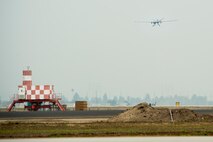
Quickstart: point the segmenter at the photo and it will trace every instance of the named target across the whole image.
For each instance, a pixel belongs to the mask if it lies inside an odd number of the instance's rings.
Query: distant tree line
[[[111,96],[109,97],[106,93],[102,95],[96,95],[92,97],[87,97],[89,96],[84,97],[80,96],[78,92],[74,92],[70,100],[66,97],[62,95],[62,103],[65,104],[73,103],[76,101],[88,101],[89,105],[92,106],[133,106],[139,103],[144,102],[151,103],[149,104],[156,105],[175,105],[176,102],[180,102],[181,105],[213,105],[213,101],[209,101],[207,97],[205,96],[200,96],[195,94],[190,97],[176,95],[170,96],[163,96],[151,97],[151,95],[149,94],[147,94],[141,97],[137,97],[129,96],[125,97],[120,95],[116,96]],[[0,107],[8,107],[8,105],[12,103],[12,100],[3,101],[0,96]]]
[[[83,97],[78,94],[80,93],[75,92],[71,100],[65,99],[67,98],[63,96],[62,100],[64,100],[64,103],[73,103],[76,101],[88,101],[88,103],[92,106],[132,106],[142,102],[146,102],[151,104],[154,105],[175,105],[176,102],[180,102],[181,105],[213,105],[213,101],[209,101],[206,96],[200,96],[195,94],[190,97],[181,96],[177,95],[171,96],[167,96],[151,97],[151,95],[149,94],[147,94],[141,97],[135,97],[129,96],[125,97],[118,95],[120,96],[117,96],[109,97],[106,93],[102,95],[98,95],[91,97]]]

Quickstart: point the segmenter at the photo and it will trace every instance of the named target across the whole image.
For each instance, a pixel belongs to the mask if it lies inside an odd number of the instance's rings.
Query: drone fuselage
[[[153,21],[150,23],[154,26],[157,24],[159,27],[162,22],[161,20],[155,20],[157,21]]]

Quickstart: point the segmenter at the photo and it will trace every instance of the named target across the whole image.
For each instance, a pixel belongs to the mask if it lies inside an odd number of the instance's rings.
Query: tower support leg
[[[65,110],[58,100],[57,98],[56,100],[56,104],[60,109],[61,111],[65,111]]]
[[[16,101],[14,99],[13,101],[9,106],[7,110],[7,112],[10,112],[15,105]]]

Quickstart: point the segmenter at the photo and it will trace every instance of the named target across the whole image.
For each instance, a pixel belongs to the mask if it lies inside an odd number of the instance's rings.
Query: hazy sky
[[[17,1],[7,0],[1,0],[0,5],[0,94],[2,99],[6,99],[12,94],[17,93],[17,86],[22,83],[22,70],[30,66],[33,72],[33,84],[54,84],[56,92],[59,92],[66,96],[71,96],[71,90],[72,88],[79,92],[81,96],[95,96],[96,90],[101,95],[106,92],[109,95],[137,96],[141,97],[148,93],[152,96],[163,96],[175,95],[190,96],[196,94],[206,96],[213,101],[213,13],[213,0],[63,0],[21,0]],[[164,23],[159,27],[152,27],[151,24],[140,24],[133,22],[139,20],[150,20],[164,18],[165,20],[178,19],[178,22],[168,23]]]

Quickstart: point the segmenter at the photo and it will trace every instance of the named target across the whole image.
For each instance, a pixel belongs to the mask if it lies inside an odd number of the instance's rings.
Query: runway
[[[211,109],[205,109],[207,110],[203,109],[204,110],[200,109],[198,110],[192,110],[196,113],[201,114],[208,114],[213,115],[213,110]]]
[[[91,110],[87,111],[64,111],[66,112],[58,111],[46,111],[28,112],[0,112],[0,119],[20,119],[35,118],[33,119],[42,118],[61,118],[65,119],[80,118],[107,118],[115,116],[125,111],[123,110]],[[192,110],[196,113],[201,114],[209,114],[213,115],[213,110]]]
[[[89,111],[64,111],[66,112],[58,111],[46,111],[28,112],[0,112],[0,119],[9,119],[26,118],[66,118],[64,119],[69,118],[108,118],[113,116],[118,115],[118,114],[123,112],[123,110],[91,110]]]

